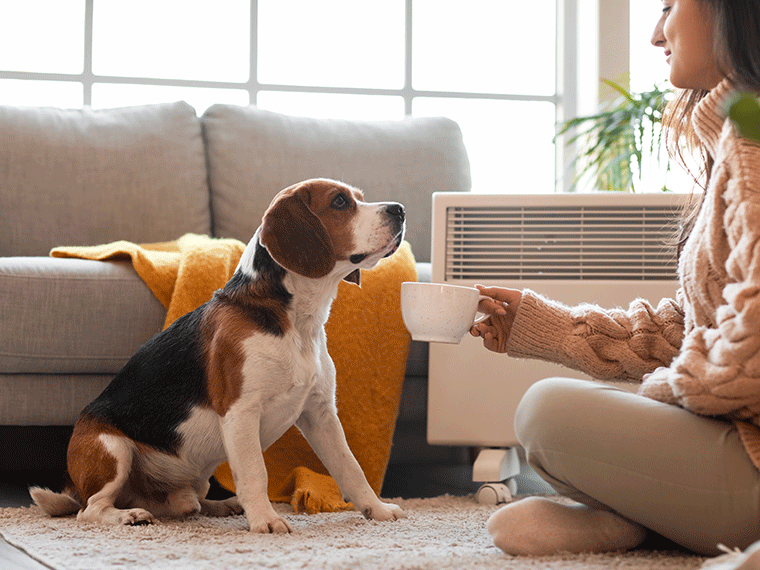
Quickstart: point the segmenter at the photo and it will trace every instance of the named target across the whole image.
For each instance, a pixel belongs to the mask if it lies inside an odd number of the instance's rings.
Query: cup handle
[[[482,316],[475,318],[475,319],[472,326],[474,326],[485,320],[491,316],[488,314],[483,314]],[[491,297],[480,295],[478,301],[491,299]]]

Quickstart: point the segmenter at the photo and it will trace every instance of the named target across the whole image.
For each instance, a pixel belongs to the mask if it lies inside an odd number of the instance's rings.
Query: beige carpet
[[[217,519],[198,516],[184,520],[162,520],[152,526],[108,527],[77,522],[74,518],[52,519],[42,516],[36,508],[0,508],[0,535],[38,560],[56,570],[167,569],[188,570],[216,568],[225,569],[271,568],[278,569],[381,569],[385,570],[400,569],[542,569],[585,570],[606,568],[651,570],[666,569],[697,569],[703,564],[703,558],[679,552],[634,551],[629,553],[531,558],[507,556],[493,546],[485,529],[486,520],[496,507],[478,505],[472,497],[442,497],[431,499],[394,500],[410,515],[407,519],[391,523],[368,522],[357,512],[310,515],[294,515],[289,505],[276,505],[278,511],[284,513],[294,527],[293,535],[264,536],[248,534],[243,516]]]

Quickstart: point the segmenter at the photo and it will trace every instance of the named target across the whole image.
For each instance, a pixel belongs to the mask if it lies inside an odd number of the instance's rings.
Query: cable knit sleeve
[[[615,380],[640,381],[643,375],[663,366],[668,366],[679,351],[684,332],[684,316],[679,303],[671,299],[663,299],[656,308],[643,299],[634,300],[627,310],[619,309],[605,310],[592,304],[571,307],[552,301],[526,288],[514,321],[507,347],[508,355],[520,358],[535,358],[555,362],[580,371],[602,380]]]
[[[698,254],[713,260],[721,242],[726,243],[727,253],[723,261],[726,281],[712,316],[713,323],[688,329],[680,354],[669,368],[658,371],[647,378],[640,389],[641,394],[657,400],[676,404],[696,413],[749,421],[760,426],[760,145],[739,138],[728,121],[722,130],[716,153],[716,164],[708,192],[712,192],[716,206],[713,210],[720,213],[714,220],[706,220],[704,234],[698,242]]]

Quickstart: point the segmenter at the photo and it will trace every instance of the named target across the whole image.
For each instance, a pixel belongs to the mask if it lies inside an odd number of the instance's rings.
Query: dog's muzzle
[[[388,203],[383,212],[386,217],[385,227],[389,228],[392,236],[392,243],[388,243],[384,248],[391,246],[383,257],[387,257],[393,254],[401,244],[404,236],[405,222],[405,210],[402,204],[396,203]],[[352,264],[359,264],[374,253],[352,254],[349,259]]]

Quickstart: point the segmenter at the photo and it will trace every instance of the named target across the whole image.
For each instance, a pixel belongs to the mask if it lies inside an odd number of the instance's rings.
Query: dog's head
[[[339,182],[326,179],[312,179],[294,185],[282,191],[275,197],[263,218],[259,240],[276,262],[286,269],[308,278],[321,278],[335,271],[343,274],[342,279],[360,284],[360,269],[370,269],[381,259],[394,253],[402,241],[405,227],[405,213],[402,205],[394,202],[365,203],[361,191]]]

